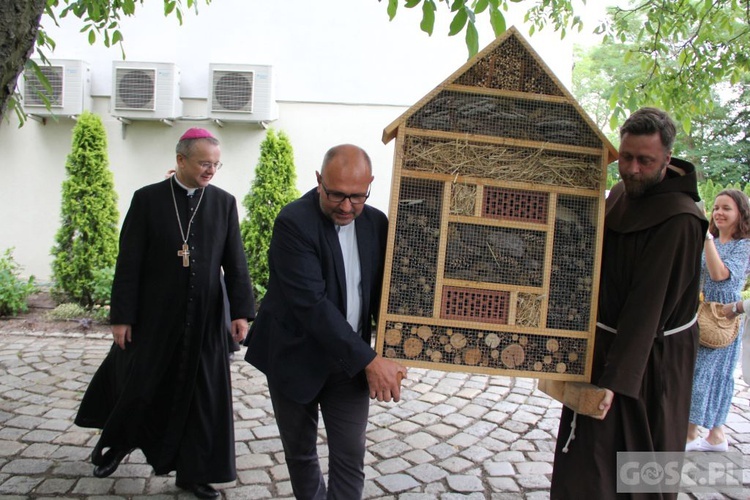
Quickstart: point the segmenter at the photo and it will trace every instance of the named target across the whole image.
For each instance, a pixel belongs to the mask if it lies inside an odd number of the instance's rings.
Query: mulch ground
[[[92,321],[84,318],[63,321],[50,319],[49,314],[57,305],[47,292],[42,292],[28,296],[28,310],[13,317],[0,317],[0,332],[9,333],[16,333],[25,331],[43,333],[110,333],[109,325]]]

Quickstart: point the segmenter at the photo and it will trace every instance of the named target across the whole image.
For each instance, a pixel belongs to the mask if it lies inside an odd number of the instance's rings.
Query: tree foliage
[[[706,111],[693,117],[690,127],[681,127],[675,146],[675,154],[694,163],[704,177],[722,185],[737,182],[744,184],[750,181],[750,170],[747,166],[750,159],[750,140],[747,131],[750,126],[750,73],[745,73],[741,81],[732,86],[722,81],[710,86]],[[577,47],[574,53],[573,92],[579,102],[601,129],[606,130],[613,144],[619,143],[615,129],[626,117],[625,111],[620,115],[613,113],[610,104],[617,101],[616,94],[618,88],[622,88],[623,82],[649,80],[648,68],[637,65],[625,65],[621,63],[633,49],[639,26],[646,22],[644,17],[631,17],[632,34],[621,42],[609,40],[599,45],[584,49]],[[679,112],[666,108],[676,118],[680,120]],[[678,65],[676,60],[665,64],[671,67]],[[644,102],[654,105],[664,107],[661,103]]]
[[[93,306],[97,281],[97,271],[114,265],[116,259],[119,216],[113,175],[109,168],[106,132],[100,117],[85,111],[79,118],[73,130],[72,148],[66,162],[67,177],[62,186],[61,224],[56,236],[56,244],[52,250],[53,260],[52,267],[54,283],[53,293],[63,295],[85,307]]]
[[[261,144],[260,158],[255,170],[255,176],[249,193],[244,197],[243,204],[247,213],[241,224],[241,233],[248,262],[249,272],[255,289],[256,303],[260,302],[267,288],[269,277],[268,254],[274,222],[279,212],[285,205],[299,197],[299,193],[296,187],[296,168],[294,162],[293,149],[287,135],[282,131],[277,134],[273,129],[269,129],[264,140]]]

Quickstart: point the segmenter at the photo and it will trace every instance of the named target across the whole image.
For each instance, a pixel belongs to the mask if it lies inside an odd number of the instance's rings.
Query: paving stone
[[[145,478],[123,478],[115,481],[114,488],[114,492],[118,495],[123,495],[127,496],[134,495],[143,494],[146,482]]]
[[[387,475],[404,472],[411,467],[411,464],[403,458],[399,457],[381,461],[375,464],[374,463],[374,468],[382,475]]]
[[[0,440],[0,457],[4,457],[13,456],[22,451],[25,447],[24,445],[18,442],[6,440]]]
[[[494,452],[491,451],[482,446],[473,446],[466,449],[460,453],[460,457],[461,456],[475,463],[481,463],[485,460],[493,456]]]
[[[243,500],[252,499],[275,498],[271,491],[267,486],[255,485],[250,486],[242,486],[223,491],[227,500]]]
[[[446,416],[442,419],[442,423],[458,428],[462,428],[471,425],[474,421],[474,419],[460,413],[453,413]]]
[[[440,441],[432,435],[426,432],[417,432],[419,433],[410,434],[403,438],[404,442],[405,442],[415,449],[425,449],[435,445],[439,443]]]
[[[552,473],[552,464],[547,462],[522,462],[515,465],[517,469],[519,474],[527,475],[534,474],[538,474],[543,475]]]
[[[507,462],[493,462],[484,462],[483,465],[488,474],[493,477],[502,476],[508,476],[513,475],[517,472],[514,467],[511,463]]]
[[[242,484],[262,485],[269,484],[273,481],[272,480],[267,471],[263,469],[250,469],[248,470],[238,471],[238,481]]]
[[[448,485],[452,490],[463,493],[484,491],[484,486],[482,483],[481,479],[475,476],[463,475],[452,475],[447,478]]]
[[[4,473],[17,474],[40,474],[44,473],[52,467],[53,462],[49,460],[37,459],[31,458],[33,459],[15,459],[10,461],[2,467],[1,471]]]
[[[383,458],[390,458],[402,455],[404,453],[413,449],[408,444],[400,440],[390,440],[371,446],[370,448],[370,452]]]
[[[411,463],[416,464],[421,464],[431,462],[435,457],[431,454],[424,450],[420,449],[415,449],[415,450],[408,452],[403,455],[403,458]]]
[[[520,474],[514,477],[518,483],[522,488],[537,489],[549,489],[550,485],[550,479],[543,475],[539,474],[534,474],[530,475],[526,474]],[[520,467],[520,463],[515,466]]]
[[[367,438],[373,442],[381,442],[393,439],[397,436],[396,432],[390,429],[379,429],[367,433]]]
[[[428,452],[434,456],[439,459],[443,459],[454,455],[458,452],[457,448],[446,443],[441,443],[427,449]]]
[[[464,432],[459,432],[454,436],[450,438],[447,442],[452,445],[461,448],[465,448],[474,445],[479,439],[478,437],[468,434]]]
[[[418,487],[419,483],[411,476],[407,474],[393,474],[379,477],[374,480],[379,485],[386,491],[390,493],[398,493],[410,490]]]
[[[27,445],[20,455],[23,457],[28,458],[32,457],[37,458],[49,458],[60,446],[43,443],[35,443],[28,446]]]
[[[457,433],[459,429],[455,427],[443,424],[435,424],[425,428],[425,431],[435,435],[439,438],[446,438],[453,435]]]
[[[406,471],[406,472],[422,483],[430,483],[438,481],[442,479],[448,475],[448,472],[441,468],[431,464],[422,464],[411,468]]]
[[[453,473],[458,473],[464,471],[472,466],[473,464],[472,462],[461,457],[454,456],[442,461],[438,465]]]
[[[12,475],[0,484],[0,493],[12,495],[21,495],[28,494],[44,479],[40,477],[33,477],[22,475]]]

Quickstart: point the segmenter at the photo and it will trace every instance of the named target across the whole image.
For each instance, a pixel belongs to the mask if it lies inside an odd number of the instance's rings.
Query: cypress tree
[[[249,192],[244,198],[243,203],[247,213],[241,224],[241,231],[248,263],[249,271],[255,290],[256,304],[260,302],[266,291],[269,279],[268,254],[274,222],[279,212],[285,205],[299,197],[299,192],[296,188],[296,168],[294,164],[293,149],[287,135],[282,131],[277,134],[273,129],[269,129],[264,140],[261,144],[260,158],[255,170],[255,176]]]
[[[72,148],[66,162],[67,176],[62,186],[61,225],[56,235],[56,243],[52,250],[53,260],[52,267],[54,283],[52,293],[90,308],[94,303],[93,294],[96,283],[94,274],[98,270],[113,266],[116,260],[119,216],[113,175],[109,168],[106,131],[99,116],[85,111],[79,118],[73,130]]]

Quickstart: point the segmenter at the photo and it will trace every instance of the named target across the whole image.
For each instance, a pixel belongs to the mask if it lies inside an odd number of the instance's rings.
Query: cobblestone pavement
[[[399,404],[372,403],[369,422],[365,498],[413,500],[434,499],[548,499],[555,437],[561,405],[537,390],[535,380],[426,370],[412,368]],[[175,487],[173,477],[156,477],[139,450],[132,453],[109,479],[93,478],[89,455],[98,435],[95,431],[79,428],[72,423],[81,395],[111,344],[109,336],[76,334],[38,335],[21,332],[0,335],[0,497],[10,499],[43,498],[91,498],[100,499],[135,498],[193,498]],[[232,362],[238,479],[232,483],[218,485],[226,499],[292,498],[291,490],[264,377],[238,355]],[[733,450],[750,455],[750,421],[747,410],[750,391],[739,379],[727,427]],[[321,428],[319,447],[325,468],[325,435]]]

